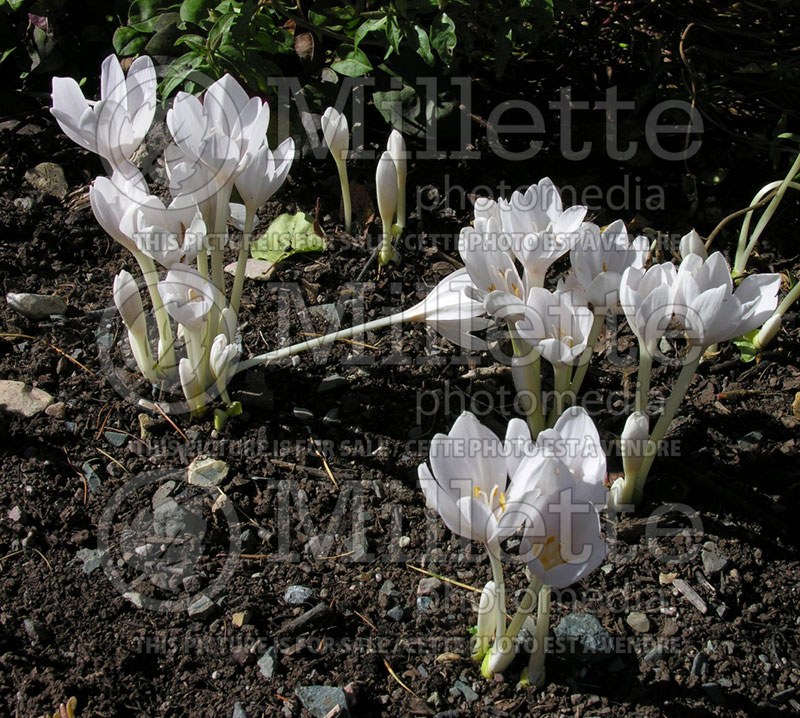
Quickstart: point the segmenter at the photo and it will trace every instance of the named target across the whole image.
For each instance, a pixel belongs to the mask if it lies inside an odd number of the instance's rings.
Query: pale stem
[[[335,159],[341,187],[344,218],[344,227],[345,231],[350,232],[352,220],[352,215],[351,200],[349,186],[349,182],[347,173],[346,160],[340,159]]]
[[[204,279],[208,279],[208,273],[209,269],[208,264],[208,253],[207,248],[203,247],[197,256],[197,266],[198,272]]]
[[[568,396],[570,388],[571,371],[572,367],[569,365],[557,365],[553,364],[554,378],[554,401],[548,421],[548,426],[552,427],[563,412],[568,403]]]
[[[605,320],[605,314],[599,314],[595,313],[592,326],[587,341],[586,347],[580,358],[573,377],[570,387],[570,397],[577,397],[591,361],[595,344],[603,327]]]
[[[251,211],[247,206],[241,245],[240,245],[231,297],[230,302],[230,306],[235,316],[238,316],[245,275],[245,271],[249,250],[249,244],[251,239],[252,231],[255,219],[255,211]]]
[[[138,367],[140,371],[149,381],[154,382],[158,381],[157,371],[157,367],[152,354],[146,331],[146,323],[144,335],[129,329],[128,334],[129,343]]]
[[[174,378],[177,367],[175,358],[173,334],[169,316],[157,287],[158,281],[158,273],[153,259],[137,251],[132,252],[140,266],[150,297],[156,319],[159,336],[158,366],[160,374],[167,378]]]
[[[401,179],[400,175],[398,172],[397,193],[397,223],[400,228],[404,229],[406,225],[406,187],[405,176]]]
[[[202,328],[191,328],[184,326],[184,333],[187,355],[192,366],[199,391],[205,391],[207,385],[207,353],[204,346],[207,321]]]
[[[520,397],[520,405],[526,413],[531,435],[534,440],[545,427],[544,415],[541,396],[541,358],[539,353],[520,338],[511,330],[510,334],[514,356],[512,360],[512,375],[517,393]]]
[[[494,646],[489,655],[488,662],[488,670],[491,674],[502,673],[512,661],[515,655],[515,641],[527,618],[530,614],[543,584],[540,579],[534,576],[530,580],[529,585],[524,593],[517,610],[505,632],[503,644],[498,651],[498,645]]]
[[[545,674],[545,646],[549,631],[551,598],[551,590],[549,586],[543,585],[538,595],[538,604],[536,624],[535,646],[529,660],[527,676],[531,686],[538,689],[544,684]]]
[[[282,359],[306,351],[315,349],[337,341],[348,339],[356,335],[388,327],[406,321],[406,312],[401,312],[396,314],[381,318],[359,325],[334,332],[321,337],[308,340],[286,347],[259,355],[239,363],[236,370],[237,373],[255,366]]]
[[[232,187],[229,182],[217,188],[214,224],[214,233],[211,251],[211,262],[212,282],[224,295],[223,252],[224,240],[227,232],[228,206]]]
[[[647,445],[647,451],[639,470],[631,497],[627,497],[623,488],[623,499],[621,503],[638,503],[641,499],[650,468],[658,452],[658,448],[681,404],[690,386],[703,353],[698,351],[699,356],[685,365],[681,371],[661,416],[654,427]]]
[[[640,353],[635,402],[635,410],[647,414],[647,408],[653,359],[644,346],[640,341]]]
[[[495,584],[496,598],[497,603],[495,641],[493,651],[502,645],[504,635],[506,628],[506,607],[504,577],[502,567],[502,563],[499,557],[500,548],[499,544],[495,545],[491,545],[487,543],[486,548],[492,571],[492,577]]]
[[[744,274],[747,262],[754,248],[756,242],[775,212],[793,179],[800,169],[800,155],[799,153],[789,171],[781,183],[775,196],[764,211],[751,236],[749,242],[743,251],[742,247],[747,235],[744,224],[740,235],[733,273],[734,278]],[[745,220],[748,228],[752,214],[748,213]]]

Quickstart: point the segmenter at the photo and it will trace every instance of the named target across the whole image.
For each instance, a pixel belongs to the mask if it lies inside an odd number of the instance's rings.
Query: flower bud
[[[681,258],[685,258],[688,254],[698,254],[704,261],[708,258],[708,254],[704,244],[699,234],[694,229],[681,238],[679,248]]]
[[[642,412],[634,412],[628,417],[621,436],[621,451],[623,459],[623,468],[626,479],[635,477],[640,467],[645,454],[649,437],[649,421],[647,415]]]

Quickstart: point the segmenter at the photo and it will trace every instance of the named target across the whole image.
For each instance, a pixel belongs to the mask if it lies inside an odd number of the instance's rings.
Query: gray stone
[[[421,579],[418,584],[417,593],[418,596],[424,596],[434,594],[441,587],[442,583],[440,579],[432,577]]]
[[[387,612],[387,616],[396,622],[401,622],[404,617],[404,611],[402,607],[398,606],[395,606]]]
[[[232,718],[248,718],[248,715],[241,703],[237,701],[234,705],[233,709]]]
[[[314,419],[314,414],[310,410],[300,407],[295,407],[293,410],[293,415],[297,418],[304,421],[309,421]]]
[[[348,542],[350,551],[352,552],[348,559],[353,562],[363,562],[369,559],[369,546],[367,538],[363,532],[360,532],[353,535],[350,541]]]
[[[300,686],[294,692],[304,707],[316,718],[325,718],[330,712],[338,707],[343,712],[339,715],[347,715],[347,708],[346,697],[341,688],[326,686]]]
[[[55,197],[62,200],[66,195],[68,191],[68,186],[63,169],[57,164],[50,162],[44,162],[37,165],[25,173],[25,180],[36,189],[44,193]]]
[[[99,489],[101,485],[101,481],[99,476],[89,461],[87,461],[82,464],[81,470],[86,480],[89,491],[93,493]]]
[[[25,619],[23,623],[26,632],[33,643],[45,645],[50,643],[53,641],[53,637],[48,628],[43,624],[37,621],[29,619]]]
[[[104,431],[104,436],[109,443],[118,448],[123,446],[127,442],[128,436],[123,433],[111,430]]]
[[[186,524],[185,519],[186,513],[184,509],[178,504],[174,498],[169,497],[164,500],[154,509],[153,518],[153,531],[156,536],[168,538],[174,538],[184,530]]]
[[[561,619],[554,630],[555,637],[565,644],[568,656],[572,656],[581,661],[588,662],[593,662],[605,660],[613,655],[611,636],[594,615],[583,613],[572,613]]]
[[[762,433],[758,431],[751,431],[740,438],[737,442],[740,449],[749,449],[753,448],[758,444],[762,437]]]
[[[45,408],[44,413],[47,415],[59,420],[64,418],[66,411],[66,405],[63,401],[59,401]]]
[[[138,592],[132,591],[123,593],[123,597],[130,601],[135,607],[140,609],[143,608],[143,596]]]
[[[317,393],[324,393],[344,387],[348,385],[348,380],[344,377],[336,373],[324,378],[317,387]]]
[[[82,569],[85,574],[89,575],[102,565],[103,552],[96,549],[91,549],[86,548],[79,550],[76,554],[76,558],[82,561],[83,564]]]
[[[259,281],[266,281],[270,279],[275,267],[275,263],[267,260],[247,258],[244,272],[244,276],[248,279]],[[224,271],[234,277],[236,273],[237,262],[233,262],[224,267]]]
[[[52,396],[43,390],[29,386],[20,381],[8,380],[0,380],[0,409],[8,413],[20,415],[25,418],[31,418],[46,409],[54,400]]]
[[[336,303],[325,303],[327,304],[313,305],[308,308],[311,314],[321,319],[331,326],[339,323],[344,312],[343,308],[339,308]]]
[[[322,420],[323,424],[332,426],[341,424],[341,420],[339,418],[339,408],[335,407],[326,413]]]
[[[718,554],[715,549],[716,547],[708,541],[704,546],[701,552],[701,556],[703,565],[703,572],[709,578],[725,569],[728,563],[728,559]]]
[[[9,306],[20,315],[35,321],[46,319],[53,315],[62,315],[66,312],[67,304],[61,296],[26,293],[7,293],[6,299]]]
[[[462,681],[458,680],[454,682],[454,686],[464,697],[469,704],[477,700],[478,700],[479,696],[472,688]]]
[[[651,664],[656,662],[660,660],[667,654],[667,650],[664,646],[660,644],[656,644],[643,658],[644,662]]]
[[[212,614],[216,608],[216,604],[206,595],[202,595],[188,606],[187,612],[189,616],[196,617],[205,617]]]
[[[213,459],[205,455],[201,455],[194,459],[187,469],[188,484],[204,487],[211,487],[218,486],[226,477],[230,467],[223,461],[217,459]]]
[[[259,660],[257,664],[260,672],[263,677],[268,680],[272,680],[277,662],[276,660],[274,647],[270,647]]]
[[[301,585],[290,585],[286,590],[284,596],[284,601],[291,605],[299,605],[308,601],[312,595],[312,589]]]
[[[152,497],[152,505],[154,509],[156,509],[170,499],[170,495],[176,486],[176,481],[167,481],[161,484]]]
[[[435,603],[430,597],[426,596],[419,596],[416,601],[416,605],[419,610],[425,612],[431,611],[435,607]]]
[[[691,675],[698,677],[706,676],[707,670],[707,658],[706,654],[702,652],[698,652],[695,656],[691,668]]]
[[[650,629],[650,622],[647,616],[643,613],[635,611],[628,614],[626,621],[631,628],[637,633],[647,633]]]

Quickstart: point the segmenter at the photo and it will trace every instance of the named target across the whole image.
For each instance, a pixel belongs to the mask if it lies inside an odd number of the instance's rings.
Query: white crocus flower
[[[484,587],[480,598],[477,623],[472,654],[473,660],[480,661],[489,649],[492,642],[492,637],[496,628],[498,607],[496,589],[494,581],[488,581]]]
[[[128,331],[129,343],[138,368],[143,375],[151,381],[156,381],[157,377],[155,369],[155,364],[148,339],[147,324],[140,293],[135,281],[129,272],[122,270],[115,278],[113,284],[113,298],[116,306]]]
[[[89,193],[92,210],[98,222],[111,237],[133,254],[137,251],[135,239],[122,231],[120,227],[123,217],[131,208],[140,206],[149,196],[148,188],[144,178],[138,170],[129,171],[116,170],[110,178],[101,176],[96,178],[90,187]]]
[[[265,141],[254,154],[235,180],[235,185],[248,211],[255,213],[283,184],[287,176],[293,160],[295,147],[294,140],[289,137],[272,152]]]
[[[679,248],[681,258],[684,259],[690,254],[695,254],[699,256],[704,260],[708,259],[708,254],[701,237],[693,228],[692,230],[681,238]]]
[[[205,253],[207,231],[205,223],[197,207],[187,204],[188,197],[176,197],[167,208],[159,198],[151,195],[138,204],[130,207],[120,222],[120,230],[135,242],[138,250],[167,269],[182,261],[187,263],[193,261],[201,251]]]
[[[474,287],[464,267],[453,272],[440,281],[426,296],[421,302],[402,313],[402,322],[418,322],[426,324],[455,344],[469,350],[483,350],[488,347],[484,340],[474,336],[474,332],[485,330],[492,322],[486,317],[483,303],[472,298],[471,291]]]
[[[193,268],[180,264],[176,264],[171,267],[166,276],[158,285],[158,289],[167,310],[173,319],[188,329],[197,330],[201,328],[207,316],[216,303],[221,309],[222,298],[212,283],[205,279]]]
[[[341,189],[344,214],[344,225],[345,231],[350,232],[352,217],[351,201],[346,163],[350,143],[348,122],[346,117],[333,107],[328,107],[321,117],[321,127],[326,143],[337,168]]]
[[[605,315],[608,310],[617,310],[619,302],[619,289],[622,275],[628,267],[643,268],[648,253],[649,243],[645,237],[640,236],[630,241],[625,225],[621,220],[617,220],[601,231],[597,225],[587,222],[582,225],[583,232],[580,240],[570,253],[570,259],[576,278],[586,293],[586,300],[592,304],[595,313]]]
[[[406,180],[407,170],[406,147],[402,136],[400,132],[396,130],[392,130],[387,141],[387,149],[395,165],[397,180],[397,223],[400,228],[405,228],[406,224]]]
[[[488,201],[476,203],[476,214],[475,227],[465,227],[460,231],[458,249],[474,287],[474,297],[482,301],[490,292],[501,291],[523,300],[527,293],[525,282],[517,270],[511,250],[510,238],[502,232],[499,219],[488,211],[479,217],[478,213],[484,210]]]
[[[676,273],[675,266],[668,261],[645,270],[639,267],[630,267],[623,272],[620,284],[620,302],[632,331],[636,335],[641,346],[651,358],[657,349],[659,341],[664,334],[673,313],[674,303],[674,288]]]
[[[225,334],[218,334],[212,343],[209,355],[209,364],[211,372],[216,382],[219,392],[226,404],[231,404],[230,399],[227,393],[226,387],[231,378],[235,375],[240,352],[238,346],[229,342]]]
[[[543,286],[546,271],[557,259],[571,250],[581,238],[581,226],[587,211],[587,207],[578,205],[564,209],[559,191],[549,178],[543,178],[536,184],[529,187],[524,193],[514,192],[508,201],[501,199],[496,203],[503,231],[511,237],[513,252],[524,268],[527,287]]]
[[[382,239],[378,255],[379,264],[383,266],[398,258],[398,254],[392,242],[394,218],[396,213],[398,196],[397,175],[395,165],[389,152],[384,152],[378,162],[376,172],[376,188],[378,208],[382,224]]]
[[[126,77],[116,56],[112,55],[103,60],[101,72],[101,99],[95,103],[86,100],[77,82],[71,78],[53,78],[51,112],[66,135],[80,146],[105,158],[114,169],[128,165],[131,156],[140,145],[152,123],[156,106],[156,75],[152,60],[145,56],[136,59],[130,67]]]
[[[728,266],[721,252],[715,252],[705,262],[698,254],[689,254],[682,262],[678,271],[676,286],[675,314],[686,329],[690,342],[705,349],[712,345],[746,334],[764,323],[777,307],[781,279],[779,274],[758,274],[747,276],[735,290]]]

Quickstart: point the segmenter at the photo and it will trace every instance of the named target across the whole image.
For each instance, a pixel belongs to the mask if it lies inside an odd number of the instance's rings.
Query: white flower
[[[500,218],[502,230],[510,236],[513,252],[524,268],[527,287],[542,287],[547,269],[559,258],[571,250],[581,237],[581,226],[587,210],[585,206],[574,206],[564,209],[559,191],[549,178],[543,178],[536,184],[529,187],[524,193],[514,192],[509,201],[501,199],[497,201],[497,211]]]
[[[722,254],[716,251],[705,262],[698,254],[688,254],[681,263],[676,279],[675,314],[687,331],[689,341],[704,348],[745,334],[760,326],[770,317],[777,305],[781,279],[779,274],[756,274],[745,277],[735,292],[729,268]]]
[[[534,450],[526,449],[525,455],[516,467],[511,484],[517,486],[516,495],[522,495],[528,514],[520,554],[528,563],[530,569],[545,585],[560,588],[575,582],[599,566],[608,551],[601,535],[598,511],[606,504],[607,494],[604,484],[606,473],[606,460],[595,424],[582,407],[572,407],[564,412],[553,428],[539,433]]]
[[[491,292],[502,291],[519,298],[525,298],[527,291],[526,284],[516,268],[511,248],[510,238],[502,232],[499,219],[489,213],[479,215],[479,206],[484,207],[484,203],[476,203],[476,214],[475,227],[465,227],[460,232],[458,249],[474,287],[474,298],[482,300]]]
[[[376,173],[376,182],[377,202],[382,224],[383,237],[379,255],[379,264],[384,265],[393,259],[395,253],[392,243],[392,230],[397,207],[398,190],[397,175],[395,165],[389,152],[383,152],[377,164]]]
[[[525,302],[506,292],[494,291],[487,296],[485,303],[488,314],[513,324],[518,335],[552,364],[556,366],[572,365],[584,352],[593,321],[593,313],[588,307],[575,304],[573,295],[570,291],[552,292],[540,287],[530,288]]]
[[[115,278],[113,284],[113,298],[116,306],[128,331],[129,343],[137,365],[141,373],[150,380],[156,380],[155,365],[148,339],[146,316],[144,310],[139,290],[135,281],[129,272],[122,270]]]
[[[135,150],[139,147],[152,122],[156,106],[156,77],[152,60],[146,56],[136,59],[130,67],[126,78],[116,57],[112,54],[103,61],[101,71],[101,100],[96,102],[87,101],[75,80],[71,78],[52,78],[52,113],[67,136],[81,146],[104,157],[116,169],[126,164]]]
[[[472,334],[485,329],[492,323],[486,317],[483,303],[472,298],[470,290],[474,288],[465,268],[454,271],[442,280],[429,292],[423,300],[403,313],[402,321],[423,322],[454,343],[469,350],[482,350],[488,348],[485,341]]]
[[[224,387],[235,372],[239,357],[239,349],[235,344],[229,343],[225,334],[218,334],[214,340],[211,347],[209,357],[209,364],[214,378]]]
[[[699,256],[704,260],[708,259],[708,254],[704,244],[699,234],[693,229],[681,238],[679,248],[681,258],[684,259],[690,254],[695,254]]]
[[[672,263],[666,262],[659,265],[655,265],[646,271],[638,267],[630,267],[624,271],[620,284],[620,302],[632,331],[636,335],[641,347],[652,357],[657,349],[658,343],[665,332],[673,312],[674,290],[676,271]]]
[[[250,98],[236,80],[226,74],[207,89],[202,100],[180,91],[167,115],[167,123],[173,138],[187,160],[204,166],[208,173],[209,185],[203,185],[202,196],[196,198],[198,202],[206,199],[241,172],[264,142],[270,116],[269,106],[258,98]]]
[[[181,264],[177,264],[171,267],[164,280],[160,281],[157,286],[167,311],[174,320],[190,329],[199,329],[215,302],[221,309],[222,298],[219,292],[210,281],[206,280],[193,268]]]
[[[649,418],[644,412],[633,412],[627,419],[621,437],[621,452],[623,460],[623,469],[626,476],[636,476],[645,454],[649,437]]]
[[[134,168],[129,171],[115,170],[111,178],[97,177],[92,184],[89,191],[91,207],[98,222],[110,236],[128,250],[132,252],[137,251],[135,239],[126,235],[120,228],[122,219],[130,209],[143,203],[149,195],[147,185],[143,177],[139,171]]]
[[[281,187],[287,176],[292,163],[295,147],[293,138],[288,138],[272,152],[266,142],[262,144],[236,178],[235,185],[249,211],[253,213],[258,209]]]
[[[340,113],[334,107],[329,107],[325,111],[321,118],[321,128],[328,148],[333,158],[338,162],[346,160],[349,147],[349,129],[346,116]]]
[[[583,223],[581,240],[571,250],[570,259],[576,278],[586,293],[586,298],[593,306],[595,313],[604,314],[610,309],[617,309],[619,301],[619,288],[623,272],[629,267],[643,268],[648,252],[648,241],[644,236],[637,237],[630,243],[624,223],[618,219],[602,231],[593,223]]]
[[[396,130],[392,130],[387,141],[387,149],[395,165],[397,180],[397,213],[398,225],[405,228],[406,218],[406,180],[407,170],[406,149],[404,140],[400,132]]]
[[[165,207],[159,198],[150,195],[141,202],[131,205],[120,221],[120,231],[135,242],[138,250],[153,259],[166,269],[182,261],[187,262],[193,261],[201,251],[206,251],[206,226],[198,208],[186,203],[190,198],[181,196],[174,199],[169,207]]]
[[[511,535],[525,520],[524,508],[517,500],[517,494],[509,489],[508,480],[509,466],[506,459],[508,452],[504,445],[492,431],[485,427],[470,412],[465,412],[456,420],[448,435],[436,434],[431,442],[429,458],[431,469],[425,464],[419,464],[418,471],[420,484],[429,506],[438,512],[449,529],[457,535],[490,544]],[[514,437],[525,431],[523,421],[514,418],[509,424],[508,435]]]

